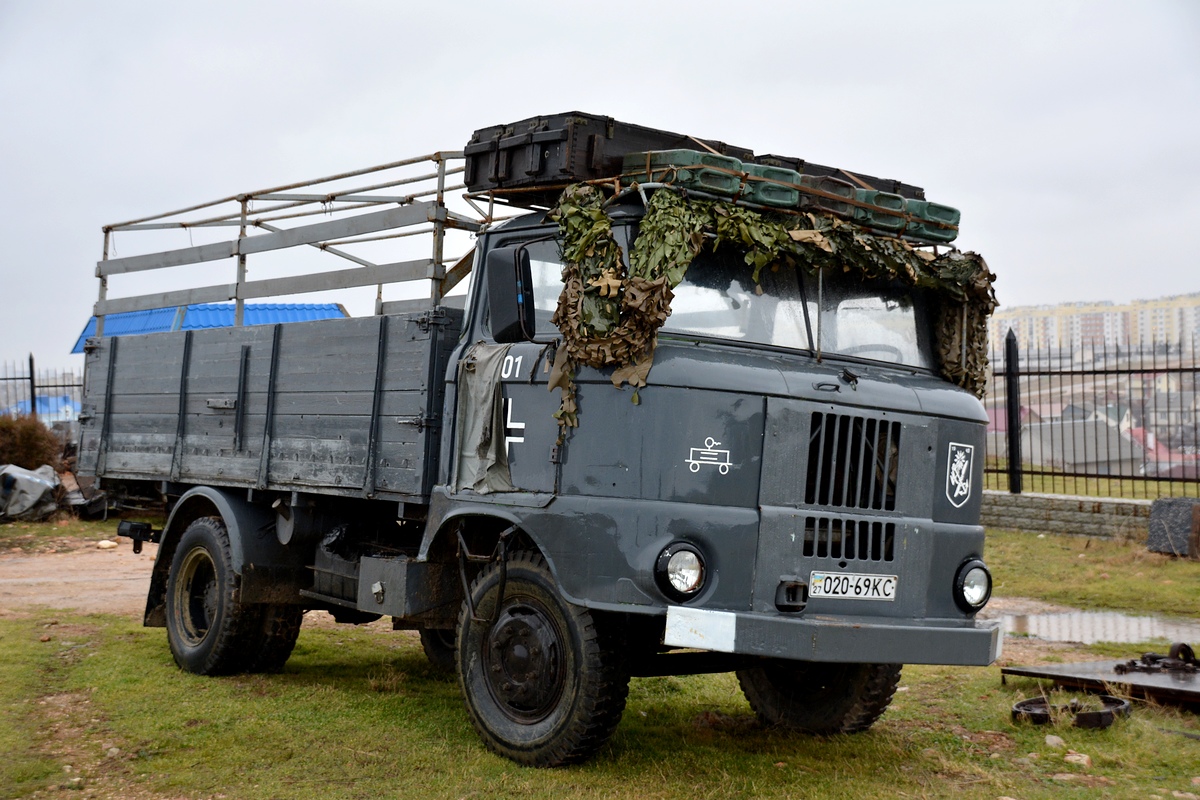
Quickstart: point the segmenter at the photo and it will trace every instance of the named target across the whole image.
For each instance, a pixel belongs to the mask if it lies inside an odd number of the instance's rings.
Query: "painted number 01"
[[[507,379],[511,377],[519,378],[523,356],[513,356],[509,355],[505,357],[502,367],[502,378]]]

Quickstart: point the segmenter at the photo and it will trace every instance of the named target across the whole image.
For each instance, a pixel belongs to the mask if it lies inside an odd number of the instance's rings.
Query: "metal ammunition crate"
[[[741,161],[753,161],[752,150],[713,140],[700,140],[690,136],[619,122],[610,117],[591,115],[579,112],[568,113],[531,118],[513,123],[476,130],[465,147],[465,183],[471,192],[493,191],[519,206],[552,205],[564,186],[574,182],[613,177],[620,173],[626,154],[702,147]]]

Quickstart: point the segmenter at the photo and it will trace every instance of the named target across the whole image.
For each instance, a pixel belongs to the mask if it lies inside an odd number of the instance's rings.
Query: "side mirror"
[[[489,252],[486,263],[488,286],[489,316],[492,335],[497,342],[506,343],[531,340],[536,332],[536,325],[530,259],[527,249],[523,246],[497,248]]]

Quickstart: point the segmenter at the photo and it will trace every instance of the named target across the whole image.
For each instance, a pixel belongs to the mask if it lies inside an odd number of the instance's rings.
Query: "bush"
[[[26,469],[33,470],[46,464],[58,467],[62,446],[58,438],[43,424],[30,414],[25,416],[0,416],[0,465],[13,464]]]

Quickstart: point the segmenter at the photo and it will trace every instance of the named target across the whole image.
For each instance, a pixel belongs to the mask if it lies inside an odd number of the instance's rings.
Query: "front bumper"
[[[758,613],[728,612],[678,606],[669,606],[663,644],[670,646],[805,661],[861,663],[931,664],[987,666],[1001,656],[1003,633],[1000,620],[976,621],[970,626],[943,621],[889,620],[877,617],[817,616],[802,618],[790,618]]]

